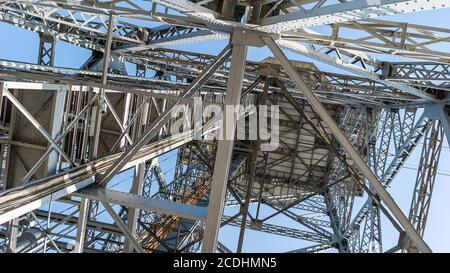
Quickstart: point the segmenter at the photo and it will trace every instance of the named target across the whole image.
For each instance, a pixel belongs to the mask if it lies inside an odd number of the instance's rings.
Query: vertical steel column
[[[86,225],[88,220],[89,210],[89,199],[85,198],[81,198],[79,208],[79,214],[77,226],[76,239],[75,246],[73,252],[74,253],[81,253],[83,252],[85,237],[86,239],[86,229],[87,229]]]
[[[130,137],[128,133],[128,129],[127,126],[129,122],[130,118],[130,114],[133,107],[132,100],[133,102],[133,94],[129,93],[128,92],[125,96],[124,110],[122,124],[123,131],[120,137],[120,146],[121,148],[125,147],[128,138],[130,144],[131,142],[132,144],[132,136]],[[122,137],[126,135],[126,138]]]
[[[133,156],[157,134],[164,125],[170,120],[172,111],[176,106],[180,104],[180,100],[169,106],[152,124],[150,124],[146,130],[125,153],[124,152],[118,160],[114,162],[113,166],[108,169],[103,176],[99,184],[104,185],[113,177],[117,174],[120,170],[129,160]],[[230,55],[230,47],[226,46],[218,56],[214,62],[204,68],[201,74],[191,83],[187,89],[180,94],[179,98],[190,98],[206,83],[216,70],[224,64],[228,59]]]
[[[100,97],[99,95],[98,106],[95,108],[94,106],[95,116],[95,125],[94,123],[95,129],[93,139],[93,143],[92,147],[91,154],[92,159],[96,159],[98,155],[98,147],[100,138],[100,134],[102,117],[102,109],[105,105],[105,99],[104,101],[105,94],[105,90],[102,88],[100,91]],[[111,52],[111,48],[113,33],[114,18],[113,14],[109,14],[108,32],[107,33],[105,49],[103,57],[102,78],[102,83],[104,86],[107,82]]]
[[[109,70],[109,66],[111,53],[111,49],[113,34],[114,17],[113,14],[109,14],[108,29],[106,40],[104,55],[103,57],[102,84],[106,84]]]
[[[16,252],[17,238],[19,234],[18,233],[19,218],[14,218],[14,219],[10,221],[8,225],[7,244],[8,251],[12,252],[12,253]]]
[[[55,90],[54,93],[54,98],[52,108],[53,108],[49,132],[52,138],[56,140],[61,133],[64,129],[63,124],[65,105],[67,90]],[[47,167],[47,174],[50,175],[55,174],[58,170],[59,153],[53,149],[48,156]],[[57,144],[59,142],[55,141]]]
[[[4,92],[3,91],[5,87],[5,84],[4,83],[0,81],[0,116],[3,110],[3,97],[4,93],[3,95]]]
[[[263,37],[262,38],[275,56],[303,94],[314,110],[329,128],[337,140],[347,152],[349,156],[363,173],[389,209],[393,214],[408,235],[422,252],[431,252],[431,250],[421,236],[416,231],[407,218],[387,191],[382,184],[372,172],[354,147],[345,136],[336,124],[334,120],[316,96],[299,75],[287,58],[271,37]]]
[[[229,116],[232,114],[225,111],[222,127],[223,129],[223,139],[219,141],[216,156],[208,207],[208,212],[204,234],[202,248],[202,252],[212,253],[216,251],[217,247],[217,240],[223,211],[226,189],[228,178],[234,140],[236,125],[234,121],[234,116]],[[247,45],[233,44],[230,70],[224,106],[232,106],[234,107],[240,103],[241,94],[246,61],[247,49]]]
[[[130,193],[135,194],[141,195],[143,190],[144,181],[145,163],[139,163],[135,168],[135,172],[134,176],[133,183]],[[135,208],[128,208],[127,221],[127,226],[133,236],[137,230],[137,222],[139,214],[139,210]],[[133,252],[134,247],[132,243],[131,243],[129,239],[125,238],[124,252]]]
[[[8,225],[7,236],[7,240],[6,244],[8,251],[12,252],[12,253],[16,252],[17,238],[19,229],[18,231],[19,218],[14,218],[13,220],[9,221]],[[2,110],[4,91],[6,91],[5,84],[2,82],[0,82],[0,115],[2,111]],[[3,186],[2,188],[0,183],[0,190],[2,190],[6,189],[6,185],[5,180],[6,174],[2,174],[0,171],[0,175],[4,176],[2,183],[3,181]],[[0,151],[3,152],[3,149]]]

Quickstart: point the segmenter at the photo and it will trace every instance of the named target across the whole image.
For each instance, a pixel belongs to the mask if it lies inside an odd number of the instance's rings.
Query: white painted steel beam
[[[89,200],[86,198],[81,198],[79,208],[79,215],[77,224],[77,228],[75,244],[74,248],[73,253],[82,253],[83,251],[86,233],[87,227],[86,227],[88,219],[89,213]]]
[[[264,18],[258,23],[265,25],[259,30],[267,32],[278,32],[293,30],[301,28],[355,20],[408,13],[418,11],[422,11],[440,8],[450,7],[450,2],[446,0],[382,0],[356,0],[320,7],[306,12],[302,11]]]
[[[231,159],[234,142],[234,137],[236,126],[233,115],[225,113],[223,123],[223,140],[219,140],[216,156],[213,174],[211,191],[209,196],[208,213],[204,234],[202,248],[202,252],[206,252],[211,253],[216,251],[217,247],[217,240],[223,212],[226,189],[228,178]],[[240,104],[241,93],[247,53],[247,46],[233,43],[233,50],[231,60],[231,69],[228,82],[225,100],[225,105],[229,105],[234,106]]]
[[[14,208],[9,210],[0,212],[0,224],[8,221],[32,211],[41,207],[49,203],[50,201],[55,200],[68,195],[72,193],[93,183],[95,178],[93,176],[76,182],[64,188],[38,198],[30,202],[25,202]],[[9,201],[3,201],[4,197],[0,197],[0,204]],[[70,178],[70,174],[66,174],[69,182],[73,182]]]
[[[98,201],[111,203],[120,205],[131,208],[157,212],[162,214],[173,215],[188,219],[203,221],[206,219],[206,208],[181,203],[162,199],[152,198],[142,196],[135,194],[128,193],[94,187],[91,187],[81,190],[74,194],[74,195]]]

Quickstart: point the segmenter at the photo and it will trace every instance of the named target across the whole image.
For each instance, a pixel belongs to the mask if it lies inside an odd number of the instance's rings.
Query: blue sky
[[[450,154],[447,142],[443,142],[445,147],[442,151],[439,173],[436,180],[433,198],[430,211],[425,239],[435,252],[450,252],[450,211],[450,185],[449,180],[450,166],[448,162]],[[14,60],[35,63],[37,59],[38,34],[2,23],[0,23],[0,36],[2,40],[0,44],[0,59]],[[299,241],[289,238],[248,230],[245,238],[244,251],[249,252],[269,251],[280,252],[296,249],[305,246]],[[412,192],[417,171],[404,168],[397,177],[389,190],[404,212],[408,214]],[[399,21],[448,28],[450,13],[449,8],[440,10],[401,15],[385,18],[389,20]],[[62,42],[57,42],[55,66],[79,68],[90,55],[90,51]],[[217,53],[226,45],[227,41],[212,41],[181,46],[176,48],[184,50],[213,54]],[[398,238],[398,234],[383,216],[383,238],[385,250],[396,244]],[[235,251],[238,235],[238,229],[233,227],[226,227],[221,230],[220,241]],[[247,59],[258,61],[270,56],[268,50],[264,48],[250,48]],[[417,167],[421,149],[420,144],[408,161],[406,165],[412,167]],[[173,175],[169,170],[174,167],[171,160],[161,160],[163,169],[168,171],[168,177]],[[283,225],[295,227],[295,224],[279,216],[273,223]],[[342,72],[335,68],[315,62],[320,69],[333,72]],[[293,60],[312,61],[304,57],[288,52],[288,57]],[[237,211],[237,207],[225,209],[227,214],[231,215]],[[129,74],[134,75],[134,66],[127,66]],[[121,175],[117,180],[129,177],[130,173]],[[365,198],[356,203],[361,205]],[[384,60],[391,60],[392,58],[383,57]]]

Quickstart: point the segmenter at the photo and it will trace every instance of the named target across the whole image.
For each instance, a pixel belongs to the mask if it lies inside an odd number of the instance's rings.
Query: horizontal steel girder
[[[160,199],[146,197],[135,194],[128,193],[94,187],[91,187],[80,190],[73,195],[86,198],[93,200],[121,205],[126,207],[156,212],[162,214],[172,215],[194,220],[204,221],[206,219],[207,211],[205,207],[202,207],[191,205]]]

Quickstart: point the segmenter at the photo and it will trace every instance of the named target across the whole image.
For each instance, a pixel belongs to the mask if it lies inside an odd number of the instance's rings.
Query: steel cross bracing
[[[370,72],[369,74],[363,71],[359,68],[353,71],[354,72],[362,73],[363,76],[368,77],[376,81],[396,87],[408,93],[417,94],[424,97],[424,93],[414,88],[407,87],[403,85],[383,80],[377,75],[372,75],[373,72],[368,71],[366,72]],[[352,64],[349,66],[344,66],[341,68],[353,69],[352,67],[355,63],[362,62],[361,55],[357,53],[357,56],[354,56],[349,59],[351,59],[349,64]],[[378,62],[375,66],[375,70],[373,71],[382,71],[381,67],[384,65]],[[102,19],[101,24],[102,29],[106,28],[106,21],[108,20]],[[299,51],[299,46],[289,47],[295,51]],[[367,69],[367,61],[364,61],[363,65],[363,69]],[[338,59],[342,59],[342,55],[346,55],[335,51],[339,54],[336,56],[340,58]],[[332,50],[327,50],[326,54],[330,54],[336,50],[330,49]],[[331,59],[327,60],[326,58],[319,57],[319,59],[321,59],[328,62],[329,61],[333,59]],[[40,28],[31,28],[34,30],[38,32]],[[162,30],[159,28],[157,28],[156,32],[160,32]],[[44,20],[41,20],[44,24],[48,21]],[[73,20],[74,16],[72,16],[68,19]],[[334,65],[339,65],[339,62],[335,62]],[[89,36],[89,33],[87,33],[82,37],[86,36]],[[103,47],[102,49],[95,49],[97,50],[104,51]],[[102,46],[100,41],[97,45]],[[126,54],[126,52],[122,52],[121,50],[118,50],[124,54]],[[87,19],[88,23],[92,21]],[[117,29],[122,29],[121,27],[117,27]],[[77,31],[83,31],[84,27],[82,29]],[[82,18],[86,17],[87,16],[83,15]],[[85,41],[84,37],[81,41]],[[284,46],[288,46],[285,42]],[[23,19],[21,19],[20,22],[23,22]],[[155,36],[159,38],[160,35]],[[50,16],[54,14],[52,13],[51,12]],[[82,42],[80,41],[79,40],[78,44]],[[389,25],[389,22],[387,22],[387,25]],[[427,29],[427,31],[431,31],[429,30]],[[78,9],[77,12],[79,12]],[[59,31],[59,29],[56,30]],[[128,33],[127,36],[129,36]],[[440,41],[443,39],[439,40]]]
[[[308,85],[315,89],[322,99],[328,101],[333,101],[340,104],[351,102],[355,104],[364,103],[371,103],[375,106],[379,106],[389,102],[395,103],[396,102],[402,105],[413,101],[414,97],[402,95],[394,90],[390,89],[384,85],[363,78],[333,73],[324,73],[311,68],[300,68],[297,70],[309,78]],[[3,73],[9,76],[10,80],[22,77],[40,79],[51,78],[55,81],[65,81],[69,83],[75,83],[82,80],[86,82],[86,78],[91,78],[89,85],[97,87],[101,86],[98,82],[99,72],[95,72],[83,70],[60,68],[51,68],[25,63],[6,61],[0,61],[4,69]],[[149,85],[155,87],[151,92],[156,96],[169,98],[172,96],[157,90],[174,89],[180,89],[187,85],[186,81],[172,82],[166,80],[156,79],[139,79],[133,76],[117,75],[110,74],[111,84],[116,80],[129,81],[133,88],[130,92],[143,92]],[[250,72],[248,81],[245,81],[244,85],[248,86],[256,80],[259,75],[268,64],[264,63],[252,63],[249,65],[253,66],[254,72]],[[180,72],[174,72],[172,68],[163,73],[168,77],[171,75],[188,80],[195,77],[191,72],[185,72],[180,69],[175,69]],[[224,85],[226,80],[225,76],[220,76],[204,87],[212,91],[216,91]],[[289,80],[282,78],[297,97],[301,95]],[[31,70],[40,71],[49,73],[54,72],[50,75],[41,74],[26,76]],[[10,72],[14,67],[20,67],[24,71]],[[109,86],[109,89],[124,90],[124,87],[117,87]],[[169,62],[175,60],[167,58],[163,60]],[[258,89],[263,88],[258,84]],[[171,98],[176,99],[175,95]]]
[[[423,239],[443,139],[450,134],[447,91],[449,53],[442,49],[448,45],[449,29],[383,20],[382,16],[448,7],[450,1],[318,1],[270,1],[250,3],[228,1],[70,1],[21,0],[0,2],[0,21],[39,33],[40,40],[36,64],[0,59],[1,113],[2,184],[5,189],[0,196],[1,219],[0,242],[7,252],[197,252],[203,239],[206,251],[230,252],[235,248],[223,242],[217,243],[212,234],[225,225],[241,227],[237,251],[246,250],[245,229],[316,242],[290,252],[318,252],[335,248],[340,252],[380,252],[387,249],[382,240],[381,216],[385,214],[401,234],[397,248],[407,251],[430,251]],[[234,145],[208,141],[192,141],[191,131],[179,136],[168,134],[172,125],[165,117],[175,104],[190,105],[194,94],[200,96],[205,104],[223,106],[225,95],[234,94],[233,103],[257,101],[280,106],[280,148],[270,152],[259,151],[254,141],[237,141]],[[390,185],[422,138],[424,145],[409,217],[404,217],[382,187]],[[232,152],[228,157],[218,157],[227,168],[216,169],[229,174],[229,179],[214,181],[227,191],[220,193],[226,206],[240,205],[240,213],[230,216],[204,214],[207,206],[220,208],[219,198],[208,199],[215,167],[214,160],[217,144]],[[91,50],[93,54],[80,69],[55,67],[55,48],[60,40]],[[232,42],[219,57],[163,47],[227,38]],[[276,56],[259,62],[240,60],[238,66],[227,58],[233,53],[244,56],[242,48],[268,45]],[[287,61],[273,40],[282,47],[349,72],[345,74],[321,71],[313,64]],[[173,173],[162,165],[163,153],[175,151]],[[296,224],[296,229],[267,223],[282,215]],[[92,195],[92,185],[100,182],[107,190],[107,196]],[[128,184],[130,195],[118,194],[113,190],[121,184]],[[380,60],[389,55],[396,55],[406,61],[391,63]],[[136,76],[127,75],[125,62],[136,64]],[[241,86],[229,84],[231,78],[242,79],[242,97],[236,97]],[[367,200],[356,215],[355,200],[365,196]],[[25,129],[38,131],[30,138],[22,133]],[[130,172],[129,167],[135,171],[129,178],[115,181]],[[248,40],[238,38],[245,33]],[[335,120],[326,117],[331,112]],[[50,112],[42,111],[51,105]]]

